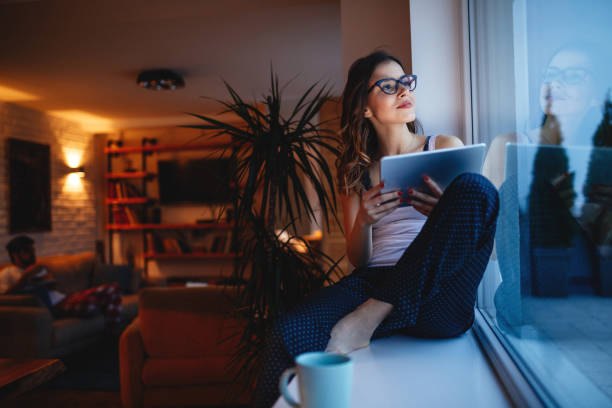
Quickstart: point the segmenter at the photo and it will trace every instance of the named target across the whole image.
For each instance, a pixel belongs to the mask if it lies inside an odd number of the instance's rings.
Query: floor
[[[119,387],[118,352],[118,343],[119,333],[102,337],[97,342],[86,349],[62,359],[67,368],[65,372],[50,382],[8,401],[2,401],[2,407],[36,407],[63,408],[67,407],[116,408],[121,408]]]
[[[399,407],[452,407],[487,408],[510,407],[510,403],[482,352],[473,332],[471,330],[459,338],[438,340],[432,339],[420,339],[403,336],[397,336],[373,341],[370,347],[349,354],[355,360],[351,408],[370,407],[384,408]],[[286,408],[290,406],[281,397],[273,408]],[[294,379],[289,387],[292,394],[297,398],[297,385]]]
[[[119,392],[99,391],[73,390],[57,389],[42,387],[41,388],[31,391],[11,400],[1,401],[2,408],[59,408],[76,407],[99,408],[121,408],[121,404]]]

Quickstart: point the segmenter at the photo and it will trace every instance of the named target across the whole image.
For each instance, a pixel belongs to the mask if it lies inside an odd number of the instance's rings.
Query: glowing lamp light
[[[83,167],[72,169],[72,170],[67,176],[65,184],[63,189],[65,192],[78,193],[84,191],[83,179],[85,175],[85,171]]]
[[[83,180],[85,176],[85,170],[82,165],[83,155],[83,151],[79,149],[63,147],[63,151],[67,166],[69,168],[64,187],[64,191],[67,192],[76,193],[84,191]]]
[[[66,162],[69,168],[74,169],[79,168],[79,167],[81,163],[82,156],[82,152],[72,149],[65,149],[64,152],[65,152]]]
[[[11,88],[6,86],[0,85],[0,100],[4,101],[13,102],[31,101],[41,99],[37,96],[14,88]]]

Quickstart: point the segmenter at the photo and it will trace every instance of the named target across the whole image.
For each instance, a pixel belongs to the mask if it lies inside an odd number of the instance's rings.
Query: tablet
[[[506,147],[505,168],[505,182],[516,183],[513,190],[516,192],[520,208],[527,211],[529,199],[534,173],[539,171],[548,174],[559,174],[565,171],[573,175],[570,179],[573,183],[573,189],[575,194],[574,205],[570,210],[577,218],[582,212],[582,206],[590,200],[588,196],[593,185],[612,185],[612,148],[608,147],[576,146],[560,146],[507,143]]]
[[[426,175],[433,179],[443,190],[459,175],[467,172],[480,174],[484,160],[486,148],[485,143],[468,146],[389,156],[381,158],[381,179],[386,184],[382,192],[401,190],[408,197],[407,190],[412,189],[429,193],[432,192],[422,178]],[[402,206],[410,205],[403,202]]]

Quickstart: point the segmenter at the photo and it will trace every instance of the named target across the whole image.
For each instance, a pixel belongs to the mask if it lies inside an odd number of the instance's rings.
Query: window
[[[612,406],[612,20],[612,2],[605,0],[469,0],[473,132],[476,141],[487,143],[489,149],[483,171],[499,189],[501,204],[494,252],[479,289],[478,308],[544,405],[575,407]]]

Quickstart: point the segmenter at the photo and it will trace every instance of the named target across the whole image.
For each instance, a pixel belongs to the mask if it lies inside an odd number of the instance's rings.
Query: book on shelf
[[[143,197],[143,196],[142,192],[138,189],[131,183],[126,181],[122,181],[122,184],[124,188],[125,194],[126,192],[126,197],[134,198]]]
[[[148,253],[169,253],[184,254],[193,252],[189,244],[182,239],[180,239],[173,237],[167,237],[159,238],[154,234],[148,233],[146,238],[147,240],[147,247]]]
[[[109,181],[108,184],[108,191],[107,193],[108,197],[113,199],[117,197],[116,184],[113,182]]]
[[[225,250],[227,241],[228,241],[226,236],[224,235],[216,235],[214,239],[211,247],[211,251],[209,252],[216,253],[223,253]]]
[[[112,224],[139,224],[139,218],[133,210],[124,206],[119,206],[115,205],[112,209]]]
[[[187,242],[182,239],[175,239],[176,242],[178,246],[179,246],[182,253],[191,253],[192,251],[191,247],[189,246]]]
[[[123,207],[128,219],[130,224],[137,224],[139,223],[138,219],[131,208],[125,207]]]
[[[127,224],[130,222],[129,221],[126,214],[123,210],[123,207],[115,206],[112,209],[112,223],[115,224]]]
[[[225,246],[223,250],[223,253],[227,253],[226,254],[231,252],[231,246],[232,242],[231,231],[227,230],[229,231],[226,231],[226,239]]]
[[[146,235],[147,249],[147,253],[162,253],[166,250],[165,249],[164,245],[161,239],[157,234],[150,232],[149,231]]]
[[[139,189],[131,183],[124,180],[112,180],[108,182],[108,197],[112,199],[133,198],[139,198],[144,196]]]
[[[164,248],[164,252],[169,253],[176,253],[181,254],[182,252],[180,247],[174,238],[168,237],[167,237],[162,240]]]

